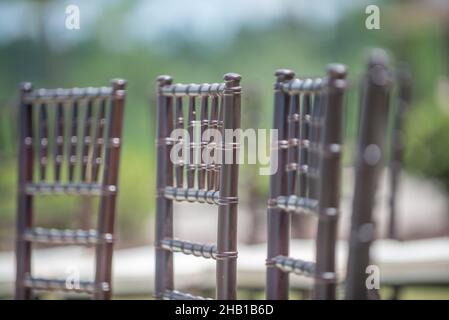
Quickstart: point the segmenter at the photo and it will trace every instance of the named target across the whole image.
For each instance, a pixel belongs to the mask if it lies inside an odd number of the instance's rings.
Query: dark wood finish
[[[176,100],[176,129],[180,129],[180,130],[184,129],[184,121],[182,97],[177,97]],[[175,163],[176,177],[176,183],[177,187],[181,187],[183,186],[184,176],[184,164],[183,160],[180,160],[176,165]]]
[[[337,224],[339,215],[341,164],[342,143],[343,111],[343,97],[346,86],[346,68],[341,65],[332,65],[328,67],[326,100],[325,104],[326,106],[322,131],[323,136],[321,148],[320,170],[318,220],[318,225],[316,247],[316,261],[314,295],[314,299],[321,299],[332,300],[336,298],[335,248],[337,237]]]
[[[81,173],[80,180],[85,182],[92,179],[87,176],[87,169],[88,163],[90,159],[89,154],[90,147],[92,143],[91,138],[92,140],[91,133],[91,129],[93,121],[93,101],[88,99],[83,126],[83,132],[81,144]]]
[[[68,175],[69,173],[69,181],[72,182],[74,181],[75,173],[75,166],[77,162],[77,157],[78,133],[78,112],[79,106],[78,107],[79,102],[76,99],[72,101],[71,114],[71,129],[70,134],[69,151],[68,155],[69,155],[68,165],[69,167]]]
[[[113,79],[112,85],[109,125],[105,150],[103,185],[107,191],[101,195],[100,204],[100,211],[98,217],[97,228],[100,235],[114,235],[116,208],[116,202],[118,187],[118,175],[121,145],[122,130],[124,110],[126,81],[121,79]],[[104,290],[97,290],[94,295],[95,299],[111,299],[112,293],[111,281],[112,273],[112,266],[113,242],[99,242],[96,248],[96,273],[95,282]]]
[[[310,157],[309,153],[309,148],[300,148],[300,160],[298,169],[299,175],[299,185],[297,186],[299,189],[299,195],[302,197],[307,197],[309,192],[309,184],[307,180],[310,175],[306,174],[309,169]],[[312,121],[307,121],[308,119],[312,120],[311,109],[312,111],[311,102],[312,98],[310,94],[305,94],[303,98],[303,104],[302,109],[300,115],[300,141],[304,141],[308,140],[312,142],[311,135],[310,122]],[[318,100],[317,95],[314,99]],[[320,140],[318,140],[313,143],[316,143]]]
[[[346,299],[368,299],[368,291],[366,287],[366,268],[370,263],[370,246],[375,237],[375,227],[372,218],[372,214],[379,176],[384,165],[384,149],[389,109],[389,97],[392,79],[388,67],[388,59],[383,51],[376,51],[370,58],[367,73],[364,80],[363,93],[356,168],[354,194],[352,209],[351,231],[350,235],[346,285]]]
[[[209,126],[209,106],[208,102],[209,100],[207,96],[201,96],[201,112],[200,135],[201,135],[200,142],[201,143],[200,150],[202,155],[204,151],[207,141],[203,140],[203,136]],[[198,189],[205,189],[206,185],[206,165],[201,155],[200,158],[200,166],[198,172]]]
[[[219,103],[219,97],[214,94],[211,98],[211,106],[209,123],[209,127],[212,131],[218,129]],[[217,176],[216,168],[217,164],[213,163],[209,163],[206,168],[207,172],[207,190],[217,190],[216,180],[217,180],[216,174]],[[212,142],[216,144],[219,137],[214,133],[214,135],[210,137],[210,141],[212,138]],[[210,148],[213,149],[209,153],[211,157],[215,157],[216,148]]]
[[[288,162],[287,166],[288,176],[288,184],[287,189],[289,194],[295,194],[297,190],[297,180],[298,176],[297,173],[299,161],[300,151],[299,144],[295,144],[290,148],[288,148]],[[292,141],[298,137],[300,137],[300,125],[301,119],[299,102],[300,100],[298,95],[296,95],[291,97],[289,102],[288,127],[288,139]],[[301,133],[305,133],[305,125],[301,128],[303,129]],[[302,161],[305,160],[302,154],[301,156]],[[303,147],[302,150],[306,150]]]
[[[102,99],[100,103],[100,110],[97,111],[96,122],[96,127],[94,141],[94,145],[92,161],[93,161],[92,166],[92,181],[94,182],[98,181],[99,177],[99,170],[101,165],[103,161],[104,141],[104,132],[106,124],[107,119],[106,118],[106,107],[107,99]]]
[[[50,290],[82,292],[92,293],[95,299],[110,299],[112,294],[111,277],[112,255],[115,213],[115,203],[118,186],[118,174],[125,91],[125,81],[117,79],[112,81],[112,87],[61,89],[45,89],[33,90],[30,83],[21,84],[19,107],[19,145],[17,235],[16,256],[16,299],[32,299],[34,290]],[[65,279],[42,279],[33,277],[31,267],[31,243],[43,243],[53,245],[96,245],[95,281],[83,283],[80,290],[65,287]],[[90,230],[60,230],[39,228],[34,226],[33,198],[43,194],[58,195],[75,195],[83,197],[100,196],[100,204],[97,228]],[[101,182],[97,181],[104,152],[105,154]],[[54,160],[53,176],[48,175],[50,157]],[[49,128],[54,128],[53,146],[50,148]],[[70,108],[70,122],[65,124],[65,108]],[[95,118],[94,113],[97,100],[101,100]],[[38,175],[34,178],[33,169],[37,165]],[[82,135],[78,134],[78,127],[83,127]],[[108,133],[104,137],[104,130],[107,125]],[[79,178],[75,177],[75,172],[79,169]],[[63,174],[64,165],[67,169],[67,175]],[[106,102],[110,101],[110,107],[106,108]],[[80,114],[84,108],[84,117]],[[79,148],[82,155],[77,155]],[[34,157],[35,149],[38,157]]]
[[[217,299],[224,300],[236,299],[236,270],[237,248],[237,215],[238,193],[238,150],[240,142],[236,136],[232,142],[226,140],[226,133],[224,133],[222,143],[222,162],[220,176],[220,202],[218,214],[217,259],[217,289],[216,293]],[[225,88],[223,92],[223,130],[236,129],[240,129],[241,101],[240,90],[240,75],[229,73],[224,76],[225,84]],[[228,157],[233,160],[231,164],[227,162]]]
[[[171,144],[167,140],[170,135],[173,128],[173,110],[172,112],[173,97],[169,96],[164,96],[161,92],[163,87],[172,84],[172,78],[168,76],[161,76],[157,78],[158,84],[157,117],[157,132],[156,136],[157,142],[157,164],[156,191],[157,195],[156,206],[155,244],[156,248],[155,289],[155,297],[161,299],[166,290],[174,290],[173,271],[173,253],[162,248],[162,241],[166,238],[173,238],[173,201],[164,196],[164,187],[173,185],[173,165],[170,159]]]
[[[40,106],[39,117],[39,142],[38,146],[39,152],[39,158],[40,180],[45,182],[46,178],[48,152],[48,119],[47,104],[43,102]]]
[[[216,274],[217,280],[216,299],[236,299],[237,219],[238,185],[238,154],[239,140],[236,136],[233,141],[226,141],[223,133],[221,141],[217,141],[218,136],[196,137],[209,129],[219,129],[224,133],[224,129],[240,129],[240,75],[229,73],[224,76],[224,83],[204,84],[172,84],[172,78],[168,76],[158,76],[157,157],[157,183],[156,236],[156,264],[155,297],[161,299],[205,299],[174,290],[173,273],[173,251],[205,258],[212,258],[216,260],[217,268]],[[216,245],[200,244],[173,238],[173,201],[186,201],[218,205],[218,232]],[[184,129],[182,98],[188,99],[188,119],[187,130],[190,136],[190,141],[181,141],[188,144],[186,150],[190,158],[189,163],[173,164],[170,158],[170,152],[174,143],[180,143],[179,138],[173,138],[172,129]],[[206,163],[200,156],[205,149],[210,150],[209,154],[221,157],[222,164]],[[197,114],[196,97],[200,100],[200,113]],[[175,119],[173,117],[173,100],[175,100]],[[183,182],[184,169],[188,180]],[[174,182],[173,170],[177,174]],[[226,163],[226,159],[233,160]]]
[[[55,181],[58,182],[61,180],[61,169],[63,161],[64,147],[65,138],[64,135],[65,124],[64,117],[64,105],[61,101],[57,103],[56,115],[55,138],[55,155],[54,159],[55,167]]]
[[[18,128],[18,133],[19,139],[18,144],[19,148],[18,153],[19,157],[18,172],[18,200],[16,236],[16,282],[15,295],[16,299],[31,299],[32,295],[31,289],[25,286],[24,279],[27,274],[31,273],[31,243],[23,239],[22,235],[26,230],[32,226],[33,220],[32,212],[33,204],[33,197],[25,192],[25,185],[33,180],[33,164],[34,160],[33,143],[33,114],[32,110],[33,106],[31,103],[25,101],[25,95],[29,93],[33,90],[31,83],[22,83],[20,87],[19,107]]]
[[[324,116],[324,101],[325,97],[322,93],[317,93],[314,98],[313,105],[313,109],[311,113],[311,122],[310,145],[314,146],[318,145],[321,140],[322,136],[322,126],[324,125],[322,120]],[[311,199],[317,199],[319,194],[319,174],[318,176],[320,162],[319,164],[320,156],[318,148],[312,148],[308,151],[310,155],[307,173],[307,177],[306,181],[308,185],[308,194]]]
[[[287,117],[288,95],[281,90],[282,83],[290,81],[294,78],[294,72],[289,70],[279,70],[275,72],[276,82],[274,86],[274,105],[273,128],[278,131],[278,141],[273,141],[273,145],[272,152],[276,152],[278,170],[270,176],[270,198],[274,199],[280,196],[287,196],[287,171],[284,169],[287,162],[287,149],[279,147],[278,142],[287,139],[287,127],[285,123]],[[268,209],[268,235],[267,240],[268,248],[267,261],[278,256],[288,256],[289,252],[290,226],[290,217],[288,211],[273,207]],[[278,299],[284,300],[288,298],[289,275],[271,264],[267,264],[267,279],[266,298],[271,300]]]
[[[197,144],[196,129],[197,124],[196,103],[196,98],[192,95],[189,99],[188,127],[188,131],[190,138],[190,145],[189,150],[190,162],[187,166],[187,182],[189,188],[194,188],[195,184],[196,163],[195,162],[197,154],[197,147],[196,142]]]
[[[339,208],[339,191],[341,166],[343,97],[346,86],[346,67],[337,64],[328,66],[327,77],[312,79],[294,79],[293,70],[278,70],[275,74],[277,78],[274,95],[274,119],[273,128],[278,131],[277,141],[273,141],[272,152],[276,152],[278,170],[270,178],[270,199],[268,205],[268,237],[267,268],[267,284],[266,295],[267,299],[288,299],[289,284],[288,273],[293,272],[314,278],[314,299],[335,299],[335,254],[336,232]],[[290,227],[290,213],[315,215],[318,219],[316,262],[310,262],[289,257]]]
[[[223,127],[224,129],[223,120],[224,118],[223,95],[220,95],[219,100],[219,108],[218,123],[217,125],[222,138],[224,132]],[[215,186],[214,190],[219,190],[220,186],[221,173],[220,175],[222,165],[223,164],[219,163],[215,165]],[[217,144],[221,144],[221,141],[218,141],[220,137],[219,135],[217,138]],[[218,147],[217,147],[215,152],[221,152],[220,148]],[[218,157],[220,156],[219,154]]]

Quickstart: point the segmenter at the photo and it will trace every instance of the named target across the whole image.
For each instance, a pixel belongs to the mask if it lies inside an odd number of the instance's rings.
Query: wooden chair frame
[[[16,283],[15,298],[20,299],[32,299],[34,290],[72,291],[92,294],[95,299],[110,299],[112,294],[111,275],[118,176],[126,82],[120,79],[114,79],[111,87],[60,89],[43,89],[33,90],[31,83],[23,83],[20,87],[19,115],[18,119],[19,135],[18,196],[16,253]],[[67,288],[65,279],[47,279],[32,277],[32,243],[44,243],[54,245],[83,245],[96,247],[95,281],[81,281],[79,287]],[[81,196],[100,196],[100,201],[97,228],[90,230],[62,230],[34,227],[34,198],[39,195],[68,195]],[[68,116],[66,108],[70,110],[70,119],[67,123]],[[82,118],[81,109],[85,110]]]
[[[199,124],[201,132],[210,127],[222,131],[229,129],[240,129],[240,75],[229,73],[224,76],[224,83],[204,84],[173,84],[170,76],[158,76],[157,125],[157,180],[156,237],[155,241],[156,251],[156,263],[155,296],[159,299],[203,299],[205,298],[174,290],[173,263],[173,252],[181,252],[199,257],[215,259],[217,264],[216,277],[216,299],[236,299],[237,222],[238,182],[238,152],[239,142],[237,138],[231,142],[225,140],[225,134],[221,143],[217,143],[214,152],[221,148],[222,164],[202,163],[197,165],[180,161],[173,164],[170,158],[170,153],[174,143],[183,143],[172,138],[173,129],[184,129],[183,98],[188,98],[188,132],[193,137],[195,124]],[[185,201],[218,205],[218,225],[217,246],[175,239],[173,235],[173,201]],[[202,140],[201,143],[190,142],[189,149],[191,155],[199,149],[208,147],[208,142]],[[200,118],[197,118],[196,101],[199,97],[201,111]],[[225,159],[226,153],[231,153],[233,163],[226,163]],[[187,178],[185,187],[184,172]]]
[[[376,193],[381,171],[384,165],[384,148],[386,137],[389,109],[389,101],[392,79],[388,66],[388,59],[384,51],[375,51],[369,59],[367,71],[363,84],[362,101],[358,142],[357,159],[355,171],[355,182],[352,209],[351,229],[349,243],[349,251],[346,282],[346,299],[369,299],[369,294],[366,284],[367,273],[366,269],[370,263],[370,246],[375,237],[375,227],[372,216]]]
[[[343,99],[346,86],[346,66],[334,64],[328,67],[326,77],[313,79],[294,79],[294,72],[290,70],[279,70],[275,72],[276,80],[274,88],[274,119],[273,128],[278,130],[278,141],[274,141],[272,151],[276,153],[278,169],[270,178],[270,199],[268,203],[268,242],[266,292],[267,299],[288,299],[289,277],[290,272],[314,278],[314,299],[335,299],[336,276],[335,271],[335,247],[339,209],[342,139]],[[316,248],[316,262],[306,261],[289,257],[290,227],[290,213],[303,214],[311,214],[318,217],[318,224]]]

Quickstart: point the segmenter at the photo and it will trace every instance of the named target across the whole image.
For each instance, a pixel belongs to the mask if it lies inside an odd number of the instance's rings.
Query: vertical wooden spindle
[[[93,99],[89,99],[87,102],[84,121],[83,126],[83,132],[81,144],[81,170],[80,181],[85,182],[90,182],[92,178],[87,175],[88,171],[87,168],[89,164],[92,165],[92,161],[91,158],[92,154],[89,155],[92,142],[91,130],[93,121]]]
[[[114,236],[115,209],[116,209],[117,190],[122,132],[126,81],[121,79],[113,79],[112,86],[110,116],[110,125],[108,129],[107,139],[105,154],[103,185],[104,191],[101,196],[100,201],[100,208],[97,225],[97,232],[101,240],[108,236]],[[94,293],[94,298],[102,300],[107,299],[111,299],[112,295],[111,278],[112,280],[112,265],[113,243],[100,241],[96,246],[96,262],[95,283],[98,290]]]
[[[299,148],[298,144],[294,144],[295,139],[298,139],[299,135],[299,119],[296,118],[299,117],[299,99],[298,95],[288,95],[289,103],[289,109],[287,118],[288,134],[289,145],[288,152],[288,162],[286,170],[288,171],[287,176],[287,184],[288,182],[287,193],[290,194],[295,194],[296,179],[297,180],[296,170],[298,165],[299,155]],[[299,144],[299,140],[297,140]]]
[[[176,97],[175,102],[175,128],[179,130],[183,130],[184,128],[183,102],[183,98],[181,97]],[[181,188],[182,186],[183,188],[184,178],[184,159],[178,159],[176,164],[175,165],[175,170],[176,186]],[[182,144],[183,149],[182,153],[184,154],[185,148],[184,148],[186,141],[183,140],[183,146]],[[177,143],[178,141],[174,142]]]
[[[107,99],[105,98],[100,100],[100,102],[96,117],[96,128],[95,133],[93,154],[92,159],[93,159],[92,168],[92,181],[94,182],[98,181],[99,175],[99,170],[103,160],[104,142],[104,133],[106,122],[106,107]]]
[[[283,300],[288,299],[288,289],[289,281],[288,274],[276,268],[273,264],[269,263],[271,259],[279,255],[288,256],[289,252],[290,228],[290,216],[287,211],[276,208],[268,208],[267,235],[267,241],[268,249],[267,253],[266,298],[270,300],[278,299]],[[279,142],[286,140],[288,135],[286,123],[288,106],[288,101],[287,94],[281,91],[281,87],[283,83],[294,79],[294,72],[290,70],[284,70],[282,69],[275,72],[276,80],[274,91],[273,129],[278,131],[278,141],[273,141],[272,144],[275,149],[271,151],[276,153],[277,163],[277,170],[270,177],[270,199],[276,199],[279,195],[287,196],[287,174],[285,167],[287,160],[287,149],[283,148]]]
[[[202,155],[205,149],[205,145],[208,143],[206,139],[203,140],[203,136],[204,132],[208,129],[209,121],[209,117],[208,96],[201,96],[201,107],[200,139],[201,143],[200,154],[200,166],[198,172],[198,189],[205,189],[206,169],[206,164],[203,159]]]
[[[55,155],[54,153],[55,182],[59,183],[61,180],[61,169],[64,157],[64,122],[65,124],[64,117],[64,103],[61,101],[56,104],[56,115],[55,138]]]
[[[74,179],[75,168],[77,161],[78,131],[78,101],[74,100],[72,103],[71,110],[70,137],[70,142],[68,145],[69,150],[68,152],[69,156],[68,161],[68,181],[73,183]]]
[[[316,280],[314,286],[314,298],[321,300],[334,300],[336,297],[336,277],[335,254],[337,234],[337,224],[339,215],[341,164],[343,129],[343,98],[346,87],[346,77],[347,71],[344,65],[335,64],[328,67],[327,76],[328,80],[326,91],[327,100],[325,107],[325,125],[323,133],[321,150],[322,154],[320,165],[320,172],[322,179],[322,183],[320,183],[318,212],[319,216],[317,232],[316,249],[316,263],[315,274]]]
[[[173,201],[165,197],[164,194],[165,187],[173,185],[173,165],[170,159],[170,151],[171,149],[166,140],[170,135],[173,128],[173,98],[164,96],[161,91],[164,86],[171,85],[173,79],[169,76],[159,76],[157,80],[158,84],[157,101],[157,132],[156,136],[157,142],[157,175],[156,186],[157,190],[156,209],[155,240],[156,254],[155,261],[156,265],[155,272],[155,294],[156,298],[161,299],[166,290],[173,290],[174,286],[173,271],[173,253],[164,249],[161,242],[165,238],[173,238]]]
[[[189,140],[190,145],[189,150],[189,162],[187,168],[187,180],[188,188],[193,188],[195,184],[196,160],[197,145],[196,132],[197,121],[196,120],[196,100],[194,96],[189,96],[189,104],[188,109],[189,107],[188,120],[188,131],[190,139]]]
[[[311,127],[310,134],[309,153],[308,172],[307,177],[308,193],[308,197],[312,199],[318,199],[318,195],[319,191],[318,187],[320,178],[319,177],[319,164],[320,154],[318,149],[321,143],[320,139],[323,125],[324,104],[324,100],[323,94],[318,92],[314,96],[313,102],[313,106],[311,112],[311,121],[310,125]]]
[[[31,288],[25,286],[25,278],[31,271],[31,243],[23,238],[25,231],[32,227],[33,219],[33,196],[26,193],[26,184],[31,183],[33,179],[33,163],[34,159],[33,146],[33,104],[25,100],[26,95],[32,92],[32,83],[22,83],[20,87],[18,127],[19,146],[18,155],[19,162],[18,167],[18,188],[17,192],[18,198],[16,229],[16,270],[15,293],[15,298],[20,300],[31,299],[32,295]]]
[[[216,298],[220,300],[231,300],[236,299],[236,270],[237,248],[237,209],[238,187],[238,147],[240,142],[236,136],[233,141],[227,141],[223,135],[222,142],[223,147],[221,175],[220,180],[220,194],[218,216],[217,245],[217,270],[216,281],[217,285]],[[224,75],[225,87],[223,94],[223,130],[234,130],[240,128],[240,99],[240,82],[241,76],[237,74],[232,73]],[[225,160],[227,152],[231,153],[232,158],[232,163],[226,163]]]
[[[308,187],[307,172],[309,169],[309,156],[310,134],[311,104],[311,96],[308,92],[303,95],[303,102],[300,119],[300,141],[302,141],[302,146],[299,151],[300,155],[299,154],[300,161],[298,169],[299,175],[299,195],[304,198],[308,196]]]
[[[216,130],[218,130],[218,125],[219,103],[219,97],[216,95],[211,95],[211,106],[209,122],[209,129],[214,130],[212,138],[214,143],[209,146],[213,146],[209,153],[212,159],[215,159],[217,152],[218,136]],[[215,166],[218,165],[214,162],[210,162],[207,167],[207,190],[214,190],[215,186],[215,181],[216,177]],[[211,142],[211,140],[208,141]]]
[[[220,134],[222,139],[223,139],[224,133],[223,123],[224,113],[224,109],[223,94],[219,99],[219,112],[217,126],[218,131]],[[219,190],[220,185],[221,171],[222,164],[220,159],[217,164],[216,163],[214,167],[215,175],[214,179],[215,185],[214,190]],[[219,153],[223,154],[224,150],[223,151],[222,141],[217,141],[216,150],[215,152],[219,152]]]
[[[40,181],[43,182],[46,180],[46,171],[48,160],[48,117],[47,104],[43,102],[40,106],[39,119],[39,139],[38,143],[39,147],[39,159],[40,177]]]

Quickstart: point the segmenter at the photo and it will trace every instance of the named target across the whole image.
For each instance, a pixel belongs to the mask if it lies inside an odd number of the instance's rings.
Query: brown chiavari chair
[[[186,143],[171,137],[172,130],[186,128],[193,141],[195,130],[199,129],[201,133],[208,129],[219,129],[222,133],[227,129],[240,129],[240,81],[241,77],[237,74],[229,73],[224,76],[224,83],[204,84],[173,84],[170,76],[158,76],[157,155],[157,198],[156,221],[156,265],[155,296],[160,299],[205,299],[200,297],[174,290],[173,269],[173,252],[179,252],[205,258],[216,259],[216,299],[236,299],[237,219],[238,148],[239,142],[237,137],[231,141],[224,141],[226,135],[222,134],[222,141],[214,144],[204,140],[190,142],[188,148],[191,160],[196,152],[210,148],[212,153],[220,152],[221,163],[195,163],[179,161],[173,163],[170,158],[170,153],[175,143]],[[218,225],[217,246],[175,239],[173,233],[173,201],[184,201],[209,204],[218,206]],[[187,111],[188,119],[184,119],[184,100],[188,101]],[[225,161],[227,155],[232,157],[232,164]],[[197,109],[197,100],[200,100],[200,113]]]
[[[371,55],[363,84],[362,102],[355,173],[355,183],[352,210],[351,229],[349,243],[349,251],[346,284],[346,299],[368,299],[369,297],[366,285],[366,269],[370,262],[369,252],[371,243],[375,237],[375,228],[372,215],[377,187],[384,160],[384,147],[388,120],[389,106],[389,99],[392,80],[388,65],[388,60],[385,52],[377,50]]]
[[[314,299],[334,299],[336,282],[335,267],[335,250],[337,221],[339,215],[340,163],[342,144],[343,99],[346,86],[346,66],[334,64],[328,67],[326,77],[311,79],[294,79],[294,72],[289,70],[278,70],[275,74],[277,78],[274,89],[274,119],[273,128],[278,130],[278,141],[274,142],[272,152],[276,153],[278,170],[270,177],[270,199],[268,203],[268,232],[267,280],[266,299],[288,299],[289,279],[289,272],[314,278]],[[290,214],[312,214],[318,216],[318,225],[316,247],[316,262],[311,262],[289,257]]]
[[[23,83],[20,88],[19,123],[18,208],[17,214],[16,275],[16,299],[32,299],[34,290],[53,291],[71,291],[92,294],[94,299],[111,299],[111,270],[114,235],[115,210],[118,185],[118,174],[126,81],[116,78],[110,87],[61,89],[33,89],[31,83]],[[72,288],[66,287],[66,279],[51,279],[32,277],[32,245],[38,243],[57,245],[72,245],[95,246],[96,250],[95,280],[91,281],[82,281]],[[63,230],[35,227],[33,203],[36,197],[42,195],[100,196],[97,229],[85,230]]]

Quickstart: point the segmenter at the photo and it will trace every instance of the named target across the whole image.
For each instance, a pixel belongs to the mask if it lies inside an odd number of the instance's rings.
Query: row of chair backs
[[[18,212],[17,227],[17,265],[16,298],[31,299],[33,290],[68,290],[64,280],[33,278],[31,267],[31,243],[44,243],[60,245],[96,245],[96,272],[94,281],[84,282],[75,291],[93,294],[96,299],[111,299],[111,271],[118,170],[123,117],[125,80],[113,80],[111,87],[33,90],[30,83],[23,84],[20,91]],[[157,78],[157,119],[156,228],[155,232],[156,262],[155,297],[161,299],[207,299],[176,290],[174,282],[173,256],[175,252],[216,260],[216,299],[236,299],[238,171],[239,135],[233,135],[230,141],[224,131],[240,129],[240,75],[227,73],[222,83],[174,84],[170,75]],[[319,78],[295,78],[294,71],[282,69],[275,72],[273,128],[277,131],[277,137],[272,143],[272,159],[276,159],[277,168],[270,178],[270,191],[268,203],[268,249],[266,263],[266,299],[288,299],[289,272],[313,278],[313,299],[336,299],[336,245],[339,210],[344,99],[347,83],[345,65],[334,64],[328,66],[326,75]],[[369,246],[374,236],[372,210],[383,154],[391,80],[385,56],[378,53],[371,57],[364,80],[359,137],[346,289],[346,298],[366,299],[365,270],[369,263]],[[33,197],[42,194],[60,195],[67,194],[101,197],[97,228],[93,230],[60,230],[34,227]],[[218,206],[217,244],[213,245],[178,239],[173,234],[173,201]],[[315,262],[289,256],[291,214],[312,215],[318,219]],[[207,161],[201,156],[206,150],[213,160]],[[217,129],[219,135],[205,134],[209,129]],[[186,151],[180,157],[176,147]]]

